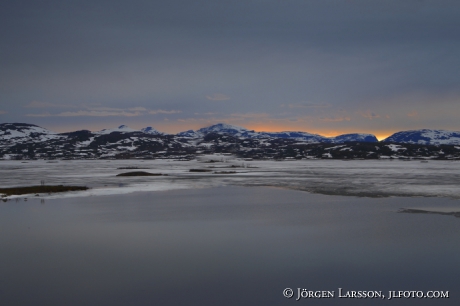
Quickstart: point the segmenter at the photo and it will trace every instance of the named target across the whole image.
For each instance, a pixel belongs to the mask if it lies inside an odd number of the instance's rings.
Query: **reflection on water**
[[[460,270],[459,220],[448,216],[425,214],[397,214],[400,207],[428,207],[439,206],[460,207],[458,201],[435,198],[389,198],[377,199],[314,195],[303,192],[269,188],[224,187],[219,188],[52,200],[41,203],[37,200],[0,203],[0,305],[291,305],[295,304],[342,305],[370,304],[377,305],[458,305],[460,292],[458,285]],[[297,301],[284,298],[281,291],[286,287],[334,291],[338,294],[338,287],[347,290],[382,290],[385,295],[390,290],[450,290],[450,299],[435,300],[421,299],[364,300],[334,298]]]

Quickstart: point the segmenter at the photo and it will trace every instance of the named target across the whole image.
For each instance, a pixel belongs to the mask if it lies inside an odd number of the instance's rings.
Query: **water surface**
[[[460,293],[458,282],[460,275],[460,219],[452,216],[396,213],[400,207],[460,207],[459,201],[440,198],[364,198],[320,195],[297,191],[263,187],[224,187],[212,188],[45,200],[45,204],[37,200],[0,202],[0,305],[295,305],[299,304],[330,305],[458,305]],[[417,299],[380,300],[332,299],[299,300],[283,298],[282,291],[286,287],[336,291],[340,288],[347,290],[382,290],[386,295],[389,290],[437,290],[450,291],[450,298],[437,300]]]

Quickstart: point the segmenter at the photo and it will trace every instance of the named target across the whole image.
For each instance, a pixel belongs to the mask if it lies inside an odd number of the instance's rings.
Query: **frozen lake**
[[[327,194],[370,196],[428,196],[460,198],[460,161],[430,161],[424,164],[419,161],[383,160],[307,160],[278,162],[274,161],[246,161],[223,155],[198,156],[198,160],[188,161],[158,160],[134,160],[44,161],[0,161],[0,186],[6,187],[34,185],[39,185],[42,179],[46,184],[85,185],[93,188],[85,192],[58,194],[51,197],[122,194],[138,191],[150,191],[203,188],[232,185],[253,186],[274,186]],[[166,174],[168,176],[148,177],[115,177],[120,173],[138,170]],[[211,172],[189,172],[190,169],[205,169]],[[236,172],[229,174],[214,174],[214,172]],[[48,194],[41,197],[49,198]]]
[[[460,273],[459,219],[452,216],[396,213],[403,206],[430,207],[434,205],[459,207],[458,200],[442,198],[364,198],[323,195],[270,187],[227,187],[132,193],[119,195],[46,199],[33,198],[26,201],[19,199],[0,203],[0,305],[291,305],[301,303],[324,305],[456,305],[460,302],[458,284]],[[449,299],[372,299],[360,300],[337,297],[339,287],[345,290],[365,290],[382,291],[387,298],[388,291],[413,290],[426,292],[432,290],[449,291]],[[296,295],[291,299],[284,298],[282,292],[285,288],[335,291],[335,298],[295,301]]]

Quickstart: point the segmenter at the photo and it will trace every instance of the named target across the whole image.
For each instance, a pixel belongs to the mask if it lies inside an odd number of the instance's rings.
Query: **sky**
[[[97,130],[125,124],[132,128],[151,126],[163,132],[172,133],[199,128],[222,122],[260,131],[302,131],[329,136],[355,132],[375,134],[380,139],[397,131],[427,128],[460,131],[460,1],[441,0],[235,0],[229,1],[191,0],[109,0],[31,0],[16,1],[5,0],[0,5],[0,123],[13,122],[33,123],[57,132],[64,132],[84,129]]]

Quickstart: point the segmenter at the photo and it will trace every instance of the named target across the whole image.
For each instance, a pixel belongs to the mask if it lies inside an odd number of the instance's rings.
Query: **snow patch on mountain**
[[[393,151],[396,152],[397,152],[401,150],[407,150],[406,148],[399,145],[391,144],[385,146],[389,148]]]
[[[77,148],[82,147],[86,147],[90,145],[94,140],[95,137],[90,137],[88,140],[84,141],[83,141],[76,143],[76,146]]]

